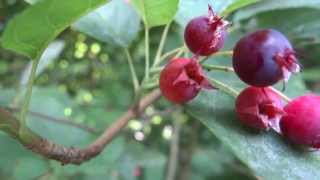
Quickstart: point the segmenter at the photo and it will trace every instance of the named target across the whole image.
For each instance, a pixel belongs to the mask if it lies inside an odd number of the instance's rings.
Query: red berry
[[[186,58],[177,58],[170,61],[162,71],[160,75],[160,89],[164,97],[173,103],[180,104],[185,103],[192,99],[197,95],[201,88],[212,89],[212,87],[208,81],[205,77],[202,69],[200,65],[197,60]]]
[[[190,51],[197,55],[207,56],[216,52],[222,48],[223,46],[226,35],[226,29],[228,22],[224,20],[213,12],[212,8],[209,6],[209,16],[203,16],[197,17],[193,19],[187,24],[184,35],[186,45],[187,45]]]
[[[292,73],[296,73],[300,71],[300,67],[296,58],[294,52],[290,43],[286,37],[278,31],[270,29],[264,29],[249,34],[240,39],[237,43],[234,49],[233,62],[233,66],[235,71],[242,81],[250,85],[260,87],[264,87],[272,85],[283,79],[286,83]]]
[[[283,105],[281,97],[272,90],[270,88],[266,88],[248,87],[240,93],[236,100],[236,111],[240,122],[249,127],[254,128],[260,130],[267,130],[270,128],[272,128],[278,132],[279,132],[279,121],[283,113],[282,109]]]
[[[310,94],[310,95],[301,96],[295,99],[285,106],[284,110],[286,115],[282,117],[280,124],[282,134],[286,137],[292,142],[298,144],[308,146],[315,148],[320,148],[320,96]]]

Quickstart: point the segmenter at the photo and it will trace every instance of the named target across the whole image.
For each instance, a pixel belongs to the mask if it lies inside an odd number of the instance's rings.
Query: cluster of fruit
[[[288,138],[292,142],[302,145],[314,148],[320,148],[320,96],[311,94],[299,97],[291,101],[285,105],[280,95],[270,87],[281,80],[285,83],[289,80],[291,74],[300,72],[300,66],[290,43],[286,37],[278,31],[271,29],[263,29],[249,34],[241,38],[236,44],[233,50],[233,67],[235,72],[242,81],[250,86],[242,91],[236,99],[236,110],[239,120],[244,124],[249,127],[261,130],[267,130],[272,129]],[[160,75],[160,89],[165,98],[173,103],[178,104],[182,104],[188,102],[196,96],[202,88],[209,89],[215,88],[206,78],[199,60],[199,56],[208,56],[217,52],[222,48],[227,34],[227,28],[229,23],[217,15],[209,5],[209,14],[192,19],[186,27],[184,36],[186,45],[194,55],[192,58],[174,58],[165,66]]]

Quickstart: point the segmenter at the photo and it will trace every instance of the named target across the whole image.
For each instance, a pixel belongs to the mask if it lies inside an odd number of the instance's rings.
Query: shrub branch
[[[46,139],[41,137],[28,128],[26,126],[25,132],[23,137],[19,135],[20,124],[18,120],[8,111],[3,108],[0,108],[0,129],[5,132],[9,135],[17,140],[28,149],[49,159],[55,160],[60,162],[64,165],[68,164],[72,164],[79,165],[93,158],[102,152],[103,150],[113,139],[127,124],[129,120],[138,116],[150,105],[156,101],[161,95],[161,94],[158,88],[149,94],[142,98],[140,102],[136,105],[132,106],[109,127],[105,130],[103,134],[91,144],[83,149],[72,147],[65,147],[52,142]]]

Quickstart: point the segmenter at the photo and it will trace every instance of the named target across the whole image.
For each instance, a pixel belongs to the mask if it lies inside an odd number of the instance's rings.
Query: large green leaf
[[[57,143],[69,146],[79,146],[83,144],[87,144],[91,140],[92,136],[85,131],[76,127],[57,122],[53,122],[41,116],[31,115],[28,118],[28,125],[31,129],[39,134],[43,137],[47,138]],[[39,113],[43,115],[55,118],[62,120],[67,120],[68,116],[66,116],[65,112],[69,111],[69,113],[72,112],[72,101],[70,97],[65,93],[60,91],[56,88],[34,88],[34,89],[30,106],[31,111]]]
[[[60,40],[57,40],[50,43],[41,56],[39,62],[36,72],[36,76],[38,76],[52,63],[57,59],[63,50],[65,46],[65,42]],[[20,85],[25,86],[23,85],[27,85],[28,80],[31,73],[32,63],[32,61],[29,62],[29,63],[22,74],[20,80]]]
[[[290,8],[292,9],[276,10],[270,11],[258,14],[253,19],[248,21],[247,26],[245,26],[247,30],[254,30],[260,28],[274,28],[279,30],[286,34],[291,40],[304,39],[311,39],[310,43],[320,41],[320,30],[319,32],[320,24],[320,19],[317,17],[320,17],[320,9],[304,8]],[[299,14],[299,16],[296,15]]]
[[[47,166],[47,162],[42,159],[38,158],[30,157],[23,157],[25,158],[21,158],[15,163],[17,163],[15,167],[14,168],[14,179],[16,180],[35,179],[48,172]],[[30,165],[32,165],[32,168],[30,168]]]
[[[315,152],[302,152],[288,144],[285,139],[272,132],[267,132],[255,133],[242,126],[237,119],[234,108],[234,98],[220,91],[214,90],[201,92],[197,98],[186,106],[187,111],[193,116],[200,120],[215,135],[244,163],[255,172],[257,176],[260,176],[264,179],[276,179],[282,180],[306,179],[311,180],[320,178],[320,162],[319,153]],[[213,72],[208,75],[228,84],[238,90],[244,89],[245,85],[233,73],[219,72]],[[290,80],[285,93],[291,97],[295,97],[304,93],[305,88],[299,76],[295,76]],[[206,63],[225,65],[231,65],[231,58],[215,58]],[[226,48],[231,48],[234,43],[242,35],[235,32],[229,36],[229,41]]]
[[[156,26],[163,25],[168,23],[172,20],[176,13],[178,6],[179,0],[133,0],[131,1],[137,9],[143,20],[146,26],[149,28]]]
[[[83,17],[75,23],[74,27],[78,30],[87,34],[101,41],[109,43],[118,46],[122,47],[126,47],[134,40],[138,33],[140,24],[140,20],[139,16],[135,10],[133,9],[131,5],[127,3],[123,0],[118,0],[116,1],[112,1],[98,9]]]
[[[215,12],[219,14],[226,15],[231,13],[239,9],[248,5],[256,2],[260,0],[206,0],[200,0],[202,1],[194,0],[180,0],[179,7],[179,9],[175,18],[175,19],[180,25],[184,27],[191,19],[197,16],[207,15],[208,11],[208,5],[212,6]]]
[[[0,132],[0,145],[1,143],[0,153],[3,154],[0,159],[1,175],[2,179],[12,179],[16,180],[31,179],[35,179],[44,173],[48,172],[46,165],[46,160],[39,156],[26,149],[22,146],[14,139]],[[32,166],[32,168],[29,167]]]
[[[224,16],[227,15],[233,12],[238,9],[242,8],[251,4],[258,2],[260,0],[236,0],[231,4],[221,13],[223,17]]]
[[[283,1],[275,0],[265,0],[251,6],[249,6],[243,9],[235,14],[234,20],[238,21],[244,19],[248,18],[254,15],[259,13],[268,11],[273,10],[291,8],[298,8],[303,7],[316,8],[320,9],[320,1],[316,0],[281,0]],[[275,19],[279,18],[278,17],[278,15],[277,18],[273,18]]]
[[[27,56],[33,59],[40,57],[40,56],[50,42],[62,31],[66,28],[72,23],[80,17],[101,5],[107,2],[104,0],[67,0],[69,1],[61,0],[45,0],[37,3],[26,10],[11,20],[5,30],[3,36],[1,40],[3,47],[17,52]]]

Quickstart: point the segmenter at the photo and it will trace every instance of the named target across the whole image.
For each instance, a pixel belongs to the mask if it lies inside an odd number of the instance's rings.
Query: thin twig
[[[234,72],[234,69],[231,67],[227,66],[223,66],[213,65],[204,64],[202,65],[205,69],[212,70],[216,70],[228,72]],[[290,98],[280,91],[271,86],[267,87],[269,88],[277,94],[284,100],[287,102],[290,102],[291,100]],[[216,82],[214,83],[220,83],[222,82],[217,82],[217,80],[212,79]]]
[[[271,86],[269,88],[277,94],[284,100],[287,102],[290,102],[292,100],[290,98],[278,90]]]
[[[32,63],[31,72],[28,78],[27,87],[27,89],[24,96],[24,99],[20,114],[20,126],[21,128],[19,133],[22,133],[23,135],[26,125],[26,118],[29,108],[29,106],[32,94],[34,80],[36,76],[36,72],[40,59],[41,58],[37,58],[32,61]]]
[[[229,72],[234,72],[234,69],[232,67],[224,66],[214,65],[204,64],[202,65],[205,69],[210,70],[215,70]]]
[[[233,51],[229,50],[231,51],[220,51],[211,55],[205,57],[201,59],[200,58],[200,63],[202,63],[208,59],[213,57],[226,56],[232,56],[233,55]]]
[[[168,23],[165,27],[162,34],[159,46],[155,57],[154,62],[152,66],[152,68],[157,66],[160,60],[161,60],[161,56],[164,46],[167,36],[168,33],[170,28],[171,23]]]
[[[208,78],[213,84],[213,86],[235,98],[239,95],[239,92],[226,84],[220,81],[213,78],[208,77]]]
[[[124,49],[125,53],[126,54],[129,66],[132,78],[132,80],[134,88],[134,91],[136,94],[139,88],[139,81],[137,76],[136,71],[134,67],[132,58],[128,49],[126,49],[128,48]]]
[[[150,62],[150,54],[149,39],[149,29],[146,25],[145,28],[145,79],[144,77],[145,81],[148,81],[149,79]]]
[[[158,62],[155,66],[155,67],[161,63],[163,61],[169,57],[174,55],[177,56],[174,54],[180,54],[181,50],[183,52],[185,48],[184,46],[180,47],[179,47],[170,51],[166,53],[162,56],[161,57],[159,62],[158,60]]]
[[[68,119],[61,118],[57,118],[44,114],[38,112],[32,111],[29,110],[29,114],[40,118],[44,120],[50,121],[52,122],[64,124],[72,126],[86,131],[93,134],[97,134],[98,132],[99,131],[94,128],[89,127],[83,124],[77,123],[72,120]],[[21,110],[19,108],[9,107],[3,107],[11,111],[17,111]]]

